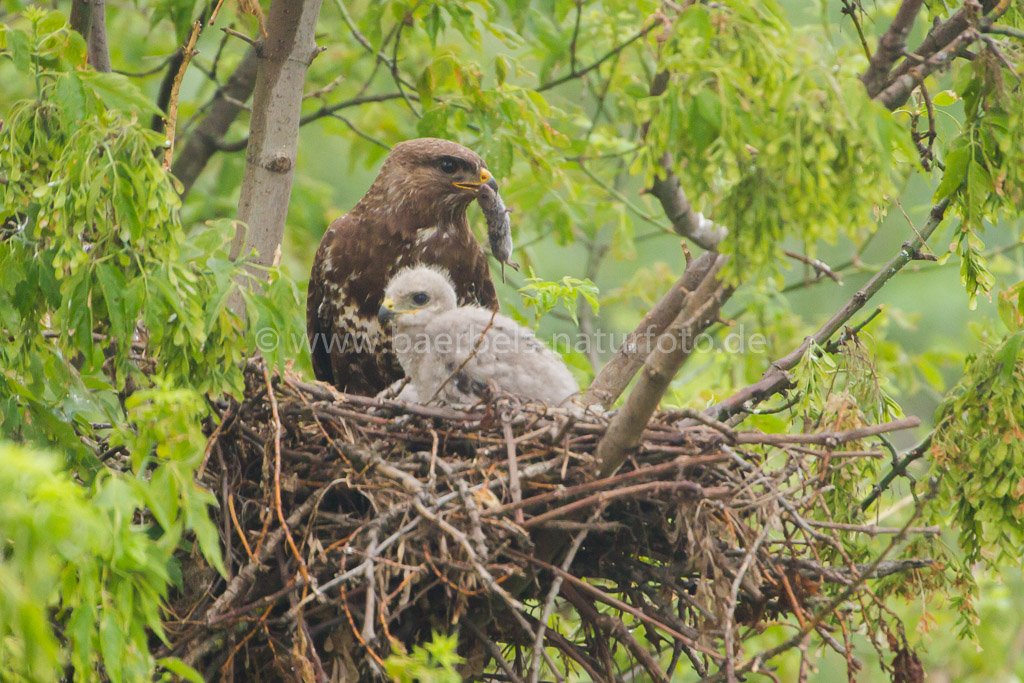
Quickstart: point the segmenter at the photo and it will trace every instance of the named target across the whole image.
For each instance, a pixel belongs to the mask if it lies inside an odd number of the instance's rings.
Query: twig
[[[769,434],[758,431],[748,431],[736,433],[735,438],[736,443],[743,444],[767,444],[780,445],[789,443],[829,445],[849,442],[888,432],[914,428],[920,426],[920,420],[916,417],[908,417],[899,420],[875,425],[870,425],[838,432],[826,432],[807,434]]]
[[[517,455],[513,435],[511,422],[509,417],[503,410],[501,417],[507,450],[507,458],[509,469],[509,488],[513,504],[517,506],[514,510],[514,521],[521,526],[524,522],[522,507],[518,507],[522,501],[522,490],[519,477]]]
[[[538,621],[538,626],[533,646],[533,652],[529,678],[529,683],[537,683],[540,671],[540,664],[544,638],[547,628],[547,622],[554,608],[554,604],[562,585],[563,577],[559,575],[554,577]],[[574,538],[561,564],[561,570],[567,574],[583,541],[589,532],[584,528]],[[587,520],[589,524],[599,518],[604,508],[603,504],[599,505]]]
[[[284,530],[285,538],[297,562],[302,579],[306,584],[310,584],[310,578],[304,561],[296,545],[284,515],[282,506],[280,481],[281,467],[281,437],[284,431],[281,421],[268,365],[264,365],[264,373],[266,381],[267,394],[271,404],[274,428],[274,505],[281,528]]]
[[[173,156],[178,106],[178,94],[185,73],[192,58],[196,51],[194,50],[195,44],[202,27],[201,21],[197,20],[193,23],[191,32],[182,52],[182,62],[174,78],[169,101],[166,122],[167,146],[164,154],[163,167],[165,171],[170,171]]]
[[[230,27],[224,27],[220,30],[228,35],[242,40],[254,48],[258,50],[259,46],[258,42],[254,39]]]
[[[869,97],[875,97],[881,90],[892,67],[896,61],[904,52],[907,38],[920,11],[924,0],[903,0],[892,22],[889,27],[879,40],[877,49],[870,59],[870,63],[867,69],[861,77]]]
[[[906,474],[907,466],[927,453],[931,446],[933,433],[930,433],[922,442],[912,449],[901,459],[891,469],[872,489],[870,493],[860,504],[861,511],[866,511],[878,498],[883,491],[887,490],[894,480],[898,477]]]
[[[864,52],[869,61],[873,58],[860,22],[857,16],[857,11],[862,11],[858,2],[851,0],[842,0],[843,5],[841,11],[842,14],[850,17],[857,33]]]
[[[855,293],[851,299],[810,337],[788,354],[772,363],[759,381],[742,389],[726,399],[705,410],[704,414],[719,421],[723,421],[748,406],[759,402],[781,391],[789,385],[788,371],[797,365],[812,341],[822,345],[858,311],[893,277],[912,259],[919,248],[932,235],[942,221],[950,201],[947,197],[932,207],[928,220],[922,228],[919,237],[903,246],[900,251],[859,290]]]
[[[714,498],[729,494],[729,487],[703,487],[699,484],[689,481],[654,481],[610,490],[602,491],[560,507],[549,510],[526,521],[523,526],[528,529],[541,525],[547,521],[569,515],[579,510],[595,505],[603,504],[618,499],[634,497],[641,494],[679,490],[684,491],[687,496],[695,499]]]
[[[765,524],[753,543],[747,551],[741,564],[737,571],[730,588],[729,601],[725,612],[726,621],[723,627],[725,643],[725,660],[726,678],[729,683],[735,682],[734,659],[734,622],[739,590],[741,584],[747,572],[761,545],[767,537],[771,529],[771,525]]]
[[[534,90],[538,92],[542,92],[574,79],[581,77],[600,66],[609,59],[613,57],[635,42],[643,38],[660,24],[655,20],[623,42],[614,47],[589,65],[581,69],[573,69],[566,75],[538,85]]]
[[[827,276],[841,286],[843,283],[839,275],[823,262],[817,259],[813,259],[799,253],[788,250],[782,252],[788,257],[801,262],[811,267],[821,275]]]
[[[812,520],[805,520],[810,526],[863,533],[873,537],[879,535],[886,535],[905,532],[902,527],[886,527],[882,526],[850,524]],[[941,533],[941,527],[937,526],[915,527],[907,527],[905,533],[912,534],[920,534],[933,535]]]

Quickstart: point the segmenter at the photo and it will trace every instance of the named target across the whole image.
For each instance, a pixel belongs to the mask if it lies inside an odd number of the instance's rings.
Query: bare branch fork
[[[920,249],[941,223],[950,202],[948,198],[933,206],[928,219],[918,235],[903,245],[900,251],[859,290],[855,293],[851,299],[812,335],[787,355],[773,362],[759,381],[740,390],[730,397],[705,410],[704,414],[713,419],[722,421],[787,388],[790,382],[789,371],[799,363],[812,340],[819,344],[824,344],[845,324],[893,277],[911,261],[919,257]]]
[[[884,82],[884,87],[872,95],[870,87],[869,94],[891,110],[903,105],[913,90],[921,84],[928,75],[952,62],[967,47],[982,38],[982,34],[990,29],[994,22],[1009,9],[1012,0],[1000,0],[989,12],[979,17],[975,4],[970,3],[953,14],[950,18],[934,27],[914,53],[893,69]],[[900,22],[904,9],[911,10],[907,5],[913,0],[906,0],[901,7],[893,26]],[[872,76],[872,83],[878,81]],[[870,67],[864,78],[871,72]]]
[[[596,452],[601,476],[609,476],[623,463],[629,451],[636,447],[649,420],[678,370],[690,355],[697,336],[718,319],[718,312],[733,290],[718,280],[717,276],[727,257],[715,254],[713,264],[708,269],[699,285],[670,325],[659,336],[653,352],[647,356],[637,383],[626,402],[612,420]]]
[[[627,337],[613,356],[597,375],[584,394],[583,401],[587,406],[599,402],[608,409],[614,404],[655,346],[656,341],[684,307],[693,292],[704,279],[717,258],[715,254],[706,253],[691,262],[679,279],[646,315],[637,328]]]
[[[923,4],[923,0],[903,0],[892,23],[879,40],[878,46],[871,58],[869,66],[861,78],[869,97],[875,97],[882,89],[892,67],[904,52],[908,35]]]

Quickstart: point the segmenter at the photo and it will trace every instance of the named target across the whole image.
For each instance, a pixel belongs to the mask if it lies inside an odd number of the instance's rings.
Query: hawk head
[[[402,142],[396,145],[388,156],[367,196],[392,213],[415,217],[425,226],[449,222],[465,212],[468,206],[476,197],[481,186],[486,184],[497,192],[497,184],[480,156],[471,150],[456,143],[436,138],[421,138]]]

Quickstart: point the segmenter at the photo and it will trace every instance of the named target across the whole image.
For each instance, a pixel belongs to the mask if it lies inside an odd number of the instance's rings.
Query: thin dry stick
[[[513,505],[519,505],[522,501],[522,490],[519,475],[516,448],[510,419],[504,412],[501,417],[503,424],[503,430],[507,448],[507,457],[509,468],[509,488],[512,499]],[[514,521],[521,526],[524,522],[522,507],[514,507]]]
[[[529,679],[530,683],[537,683],[540,671],[541,652],[543,648],[543,643],[547,627],[547,622],[554,608],[555,600],[560,592],[563,576],[556,576],[553,580],[540,616],[534,643]],[[587,537],[588,530],[583,529],[575,537],[561,565],[561,570],[567,573],[583,541]],[[588,519],[588,523],[593,523],[602,513],[605,505],[599,505]],[[517,510],[520,514],[522,510]]]
[[[540,566],[565,579],[574,586],[593,596],[600,601],[613,607],[618,610],[629,614],[649,625],[660,630],[717,661],[723,661],[721,653],[700,644],[668,625],[650,616],[641,610],[613,597],[607,593],[592,585],[583,581],[563,570],[534,556],[525,554],[507,547],[504,552],[518,559]]]
[[[469,362],[477,353],[483,342],[484,337],[493,324],[497,311],[494,310],[487,324],[480,333],[470,352],[462,362],[444,381],[433,394],[427,402],[430,403],[434,401],[440,393],[449,383],[453,379],[462,371]]]
[[[184,48],[182,62],[174,78],[168,106],[168,112],[165,122],[168,143],[164,154],[163,167],[164,171],[170,171],[173,154],[178,107],[178,100],[179,90],[186,71],[191,59],[196,52],[194,48],[197,39],[202,27],[201,21],[197,19],[193,24],[191,32]]]
[[[249,545],[244,532],[239,523],[233,500],[234,496],[229,494],[228,499],[228,503],[229,513],[235,529],[244,547],[249,558],[250,562],[255,561],[255,557]]]
[[[279,522],[283,530],[288,544],[298,564],[301,576],[306,585],[310,583],[310,578],[304,561],[295,543],[282,510],[280,478],[281,470],[281,437],[284,430],[281,422],[277,403],[268,366],[264,364],[264,371],[268,397],[270,401],[275,430],[274,435],[274,452],[275,456],[274,467],[274,505]]]
[[[733,581],[730,590],[728,607],[726,611],[726,621],[724,627],[725,651],[725,664],[727,680],[731,683],[735,680],[735,670],[733,634],[735,613],[738,598],[739,588],[761,545],[766,538],[771,528],[767,523],[746,553]]]

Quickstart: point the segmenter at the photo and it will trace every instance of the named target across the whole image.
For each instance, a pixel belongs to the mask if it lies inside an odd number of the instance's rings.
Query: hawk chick
[[[347,392],[373,396],[403,376],[386,331],[379,326],[377,315],[385,285],[400,268],[416,264],[437,265],[454,274],[453,281],[458,302],[497,310],[498,303],[486,256],[469,227],[465,211],[484,186],[497,192],[497,185],[480,157],[468,148],[442,139],[422,138],[396,144],[367,193],[349,213],[331,223],[323,237],[312,266],[307,301],[307,331],[315,376]]]
[[[410,380],[411,394],[403,393],[402,397],[415,396],[419,402],[426,403],[435,398],[447,403],[474,403],[490,383],[503,391],[554,405],[560,405],[579,392],[579,386],[558,355],[541,343],[530,330],[499,313],[476,306],[458,306],[455,290],[447,275],[435,268],[419,266],[402,270],[388,284],[379,313],[380,322],[392,322],[395,353]]]

